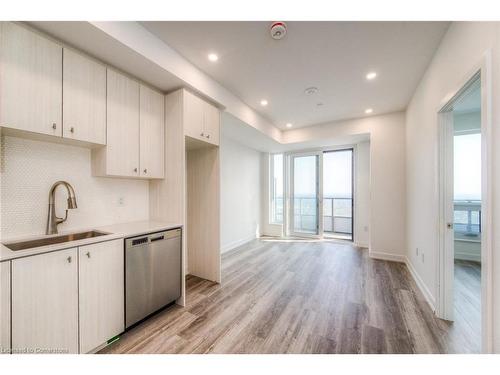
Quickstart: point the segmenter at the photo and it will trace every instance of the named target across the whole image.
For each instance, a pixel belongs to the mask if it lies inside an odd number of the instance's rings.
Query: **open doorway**
[[[482,121],[481,77],[478,73],[450,100],[440,113],[441,124],[440,139],[440,216],[444,230],[441,235],[440,270],[440,299],[438,315],[443,318],[454,322],[454,331],[463,338],[464,352],[481,352],[482,310],[482,274],[483,190]]]

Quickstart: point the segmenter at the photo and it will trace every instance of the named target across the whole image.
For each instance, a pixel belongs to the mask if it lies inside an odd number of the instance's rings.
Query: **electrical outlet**
[[[118,200],[118,205],[120,206],[124,206],[125,202],[124,201],[124,197],[119,197]]]

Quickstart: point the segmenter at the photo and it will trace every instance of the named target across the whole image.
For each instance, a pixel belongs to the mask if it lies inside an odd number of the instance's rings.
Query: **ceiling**
[[[221,124],[224,137],[222,139],[226,137],[245,145],[250,148],[263,152],[268,152],[272,153],[285,152],[299,150],[314,149],[337,146],[351,145],[370,140],[370,135],[367,133],[349,135],[338,137],[316,139],[309,141],[293,143],[281,143],[277,142],[256,129],[250,126],[226,112],[223,112]]]
[[[143,26],[181,54],[283,130],[286,123],[292,123],[295,128],[344,119],[366,116],[364,110],[373,107],[373,115],[404,110],[448,27],[449,22],[287,22],[288,30],[284,39],[277,41],[269,36],[269,22],[140,22]],[[314,95],[305,95],[304,90],[313,85],[320,90]],[[369,71],[377,71],[378,77],[372,81],[367,81],[365,77]],[[206,58],[211,51],[217,53],[220,59],[214,63]],[[260,99],[266,99],[269,103],[265,108],[260,105]]]

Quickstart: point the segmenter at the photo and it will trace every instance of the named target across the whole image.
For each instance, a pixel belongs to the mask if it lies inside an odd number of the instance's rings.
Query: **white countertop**
[[[79,240],[44,246],[23,250],[13,251],[6,247],[3,243],[20,242],[33,240],[41,238],[50,237],[48,236],[33,236],[3,240],[0,246],[0,262],[6,261],[18,258],[81,246],[122,238],[130,237],[148,233],[166,230],[174,228],[182,227],[182,224],[156,221],[139,221],[135,222],[122,223],[99,227],[77,229],[50,236],[55,237],[66,234],[73,233],[78,233],[93,230],[109,233],[101,236]]]

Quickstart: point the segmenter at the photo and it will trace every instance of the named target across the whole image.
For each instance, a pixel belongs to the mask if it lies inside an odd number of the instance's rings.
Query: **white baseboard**
[[[367,244],[363,243],[354,242],[354,246],[364,248],[369,248],[369,245],[366,243]]]
[[[374,259],[385,260],[398,262],[402,263],[406,263],[406,256],[397,254],[387,253],[383,252],[369,251],[369,256]]]
[[[431,308],[434,313],[436,311],[435,304],[436,304],[435,299],[432,294],[423,281],[410,261],[407,257],[404,258],[406,258],[405,262],[408,269],[427,302]]]
[[[253,240],[258,237],[254,236],[249,237],[234,241],[221,247],[221,253],[224,253],[228,251],[232,250],[249,242]]]

